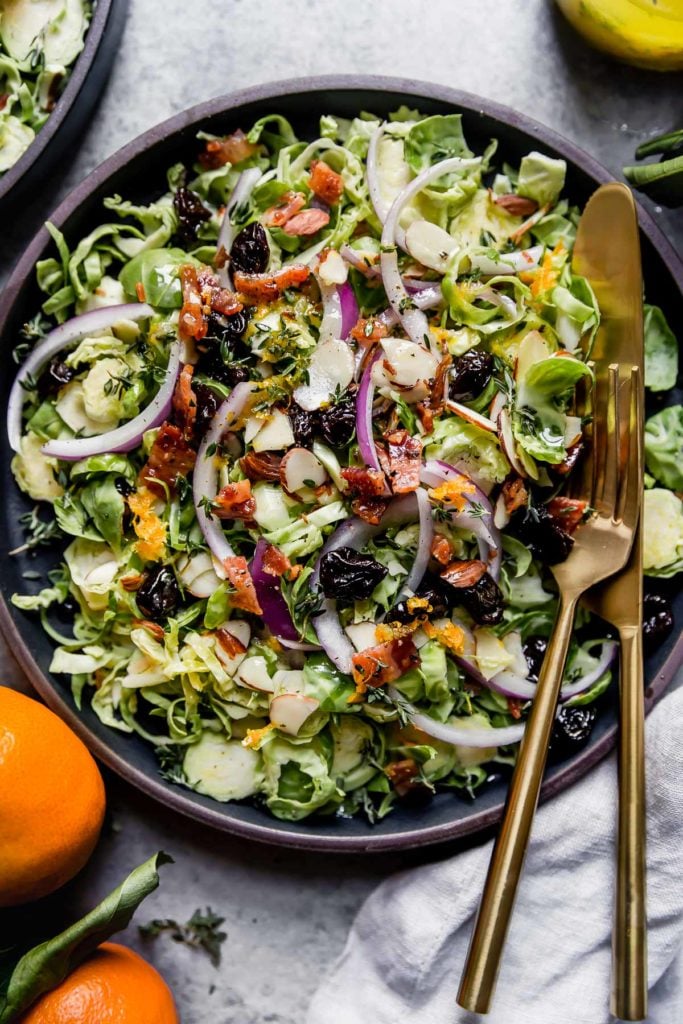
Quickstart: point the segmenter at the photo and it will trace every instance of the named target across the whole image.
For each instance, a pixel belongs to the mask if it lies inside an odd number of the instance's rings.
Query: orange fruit
[[[39,999],[16,1024],[178,1024],[179,1020],[171,991],[161,975],[148,963],[131,949],[115,943],[104,943],[58,986]]]
[[[96,763],[80,739],[54,713],[38,702],[5,686],[0,686],[0,908],[35,900],[55,890],[73,877],[85,865],[96,844],[104,816],[105,796],[103,782]]]

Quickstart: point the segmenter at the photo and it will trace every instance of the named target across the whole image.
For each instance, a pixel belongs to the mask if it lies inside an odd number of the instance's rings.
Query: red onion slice
[[[593,670],[575,681],[562,686],[560,694],[560,700],[565,701],[584,692],[600,679],[613,662],[618,645],[613,641],[608,640],[603,643],[598,663]],[[483,684],[507,697],[516,699],[529,700],[534,698],[537,690],[537,684],[530,680],[519,675],[511,670],[507,669],[498,673],[489,680],[483,679]]]
[[[434,308],[440,305],[443,300],[443,295],[441,285],[439,284],[430,283],[429,286],[421,289],[411,296],[411,300],[414,306],[419,310],[424,310]],[[389,308],[378,315],[375,319],[389,329],[399,322],[399,317],[393,308]]]
[[[137,321],[155,315],[154,309],[146,303],[132,303],[98,308],[73,318],[55,328],[34,348],[18,371],[11,390],[8,405],[7,424],[9,443],[14,451],[19,451],[21,439],[21,422],[23,405],[26,392],[22,385],[30,377],[35,378],[49,360],[68,346],[74,344],[90,334],[106,329],[123,320]]]
[[[473,169],[482,165],[479,158],[467,160],[462,158],[454,157],[442,161],[420,173],[397,197],[391,207],[384,223],[381,239],[382,249],[380,259],[383,283],[390,304],[411,340],[422,346],[429,337],[428,321],[423,311],[416,306],[405,286],[399,272],[397,251],[399,219],[405,205],[427,186],[447,173],[458,170]]]
[[[250,568],[251,575],[258,600],[262,610],[264,623],[270,631],[278,640],[299,643],[299,634],[293,622],[287,605],[281,590],[279,577],[273,575],[265,571],[264,564],[264,556],[269,546],[265,538],[261,537],[257,542]]]
[[[321,650],[320,645],[299,641],[293,641],[279,635],[278,639],[282,646],[291,650],[296,651],[310,652]]]
[[[373,426],[372,409],[375,389],[372,377],[373,367],[382,356],[382,350],[379,345],[376,351],[368,361],[361,378],[360,386],[356,399],[356,429],[360,453],[365,464],[374,470],[381,470],[373,435]]]
[[[241,173],[237,181],[225,210],[216,245],[217,252],[223,248],[225,253],[229,255],[236,232],[231,217],[237,207],[248,200],[256,183],[262,177],[262,172],[257,168],[248,168]],[[232,284],[228,261],[221,267],[217,269],[217,277],[223,287],[231,288]]]
[[[421,471],[421,481],[428,487],[437,487],[441,483],[451,480],[465,481],[474,487],[474,493],[465,496],[466,506],[462,512],[454,513],[453,521],[456,526],[470,531],[475,535],[482,561],[487,563],[489,573],[495,581],[499,579],[502,556],[502,542],[500,533],[495,525],[492,506],[488,498],[470,477],[450,465],[439,460],[428,460]],[[476,510],[478,514],[472,515],[473,505],[478,505],[484,511]]]
[[[229,398],[220,405],[199,447],[193,475],[193,499],[198,523],[208,547],[221,565],[225,559],[234,556],[234,552],[226,538],[219,520],[215,517],[208,516],[205,509],[205,503],[210,502],[215,498],[217,491],[218,472],[215,449],[225,434],[238,420],[248,405],[251,398],[258,393],[249,381],[236,385]]]
[[[371,201],[376,215],[383,226],[392,205],[382,197],[379,179],[378,156],[379,146],[385,130],[385,124],[383,121],[370,137],[366,159],[366,181]]]
[[[360,312],[353,289],[348,281],[337,287],[341,309],[341,338],[346,340],[359,318]]]
[[[414,594],[419,586],[427,570],[434,536],[434,530],[431,504],[427,492],[422,488],[418,488],[414,493],[416,497],[419,527],[418,548],[413,565],[399,593],[397,600],[401,600],[407,595]]]
[[[521,724],[504,727],[472,728],[437,722],[428,715],[421,713],[400,694],[395,688],[390,686],[388,690],[394,700],[400,700],[402,708],[404,708],[413,726],[438,740],[455,745],[477,748],[482,748],[505,746],[519,742],[524,735],[525,725]]]
[[[180,366],[181,345],[180,341],[175,341],[170,348],[165,380],[154,397],[141,413],[129,421],[114,429],[103,434],[87,437],[51,440],[42,446],[43,454],[66,461],[76,461],[100,454],[109,453],[129,452],[140,445],[144,433],[160,425],[170,413],[173,395]]]

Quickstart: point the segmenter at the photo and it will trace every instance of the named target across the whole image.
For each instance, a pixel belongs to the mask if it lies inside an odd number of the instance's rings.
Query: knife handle
[[[457,998],[458,1003],[465,1009],[479,1013],[488,1012],[493,994],[537,805],[573,626],[577,594],[566,595],[561,593],[558,613],[548,645],[534,698],[515,766],[501,828],[495,843]]]
[[[627,1021],[643,1021],[647,1015],[647,970],[645,856],[644,686],[643,675],[642,630],[639,625],[620,630],[621,653],[620,660],[620,726],[618,756],[619,783],[616,903],[613,937],[612,1012],[617,1018]]]

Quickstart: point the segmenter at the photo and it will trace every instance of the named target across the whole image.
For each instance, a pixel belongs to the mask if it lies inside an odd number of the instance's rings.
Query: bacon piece
[[[274,273],[255,274],[235,273],[233,278],[235,286],[247,304],[255,305],[264,302],[275,301],[287,288],[299,286],[307,281],[310,275],[310,269],[303,265],[296,264],[285,267]]]
[[[433,431],[434,418],[443,412],[447,375],[452,362],[452,356],[447,352],[441,360],[430,386],[430,392],[426,399],[417,405],[417,411],[424,429],[427,434]]]
[[[176,422],[181,428],[185,438],[189,440],[193,436],[197,412],[197,400],[192,387],[192,381],[194,366],[187,363],[182,369],[177,381],[173,396],[172,405]]]
[[[183,300],[179,318],[179,325],[181,337],[188,339],[200,340],[205,337],[208,330],[196,268],[188,263],[180,267],[180,277]]]
[[[328,224],[330,220],[330,216],[328,212],[318,209],[307,209],[295,215],[289,219],[283,227],[284,233],[290,236],[297,237],[306,237],[314,235]]]
[[[360,318],[350,332],[352,337],[365,347],[372,345],[388,335],[388,328],[383,322],[377,319],[373,318],[368,319]]]
[[[322,201],[329,205],[333,205],[338,202],[344,192],[344,184],[342,176],[336,172],[324,161],[316,160],[311,163],[311,171],[309,181],[309,186],[314,194]]]
[[[400,637],[353,654],[352,658],[353,676],[358,693],[364,693],[368,686],[377,687],[394,681],[419,664],[419,657],[414,643],[411,637]]]
[[[583,441],[579,440],[567,448],[566,453],[566,457],[562,463],[551,467],[554,473],[564,477],[568,476],[580,458],[583,453],[585,446]]]
[[[372,525],[378,525],[387,509],[389,504],[388,499],[378,498],[358,498],[351,501],[352,510],[354,514],[364,521]]]
[[[175,425],[164,422],[160,428],[147,460],[140,473],[140,478],[152,491],[160,496],[166,497],[166,490],[160,484],[165,484],[173,490],[178,477],[185,477],[194,467],[196,453],[184,437],[182,431]]]
[[[275,545],[269,544],[264,553],[262,564],[264,572],[278,578],[284,575],[288,575],[292,568],[289,558],[279,549]]]
[[[205,337],[208,329],[208,315],[213,311],[227,316],[238,312],[243,308],[243,304],[232,291],[221,286],[219,281],[207,267],[199,269],[187,263],[180,268],[180,275],[183,297],[179,323],[181,336],[187,339],[192,338],[198,342]]]
[[[221,286],[220,282],[208,268],[198,270],[197,279],[202,300],[205,306],[209,306],[211,311],[229,316],[242,310],[243,305],[232,291]]]
[[[446,537],[437,533],[433,539],[431,546],[431,555],[440,563],[445,566],[451,561],[453,551],[450,543]]]
[[[505,481],[502,488],[502,496],[506,512],[510,515],[518,509],[527,505],[529,496],[524,481],[519,477],[514,477]]]
[[[252,520],[256,509],[256,502],[251,491],[251,484],[249,480],[242,480],[235,483],[229,483],[221,489],[213,500],[211,507],[212,514],[221,519],[229,519]]]
[[[416,491],[420,484],[420,471],[421,465],[422,443],[419,439],[412,437],[406,429],[400,428],[384,435],[388,446],[389,471],[388,475],[391,488],[394,494],[403,494]]]
[[[222,139],[206,141],[204,152],[199,156],[199,162],[204,169],[216,169],[228,163],[235,164],[242,162],[259,151],[261,146],[250,142],[242,130],[239,129]]]
[[[383,471],[362,467],[351,467],[342,469],[341,474],[349,485],[349,491],[353,497],[370,498],[391,496]]]
[[[263,216],[262,221],[265,226],[270,227],[284,227],[288,220],[297,214],[306,205],[306,198],[302,193],[298,192],[288,191],[281,196],[277,204],[267,210]]]
[[[252,481],[279,481],[281,457],[271,452],[260,452],[250,451],[240,459],[240,465],[247,478]]]
[[[513,718],[518,719],[522,718],[522,709],[527,702],[523,699],[507,697],[507,700],[509,712]]]
[[[547,505],[548,511],[560,528],[569,535],[573,534],[584,518],[589,504],[585,501],[560,496],[552,499]]]
[[[512,193],[501,195],[490,193],[495,204],[501,207],[514,216],[528,217],[536,212],[538,208],[538,204],[535,200]]]
[[[416,780],[419,775],[419,769],[417,764],[413,758],[405,758],[391,763],[385,769],[385,773],[399,796],[404,796],[421,786]]]
[[[220,627],[215,632],[216,641],[229,658],[233,658],[241,654],[246,653],[247,648],[239,639],[226,628]]]
[[[448,583],[455,588],[467,588],[476,585],[481,579],[487,570],[485,563],[479,560],[455,560],[448,565],[440,574],[441,579]]]
[[[257,597],[246,559],[241,556],[233,556],[222,560],[229,581],[235,592],[230,594],[230,600],[233,607],[261,616],[262,611]]]

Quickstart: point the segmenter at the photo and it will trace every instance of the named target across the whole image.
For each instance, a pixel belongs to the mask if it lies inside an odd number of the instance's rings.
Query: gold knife
[[[620,680],[619,793],[616,901],[613,936],[612,1012],[617,1018],[630,1021],[643,1021],[647,1014],[647,962],[645,884],[645,781],[644,758],[644,697],[642,639],[642,532],[639,526],[628,563],[622,571],[583,596],[586,607],[618,628],[620,643]],[[601,187],[590,200],[581,217],[573,257],[573,270],[588,279],[596,293],[602,318],[592,354],[597,369],[618,361],[625,376],[633,365],[644,369],[642,296],[643,290],[637,215],[632,193],[626,186],[615,182]],[[637,428],[641,442],[638,455],[642,477],[642,427],[644,400],[641,386]]]

